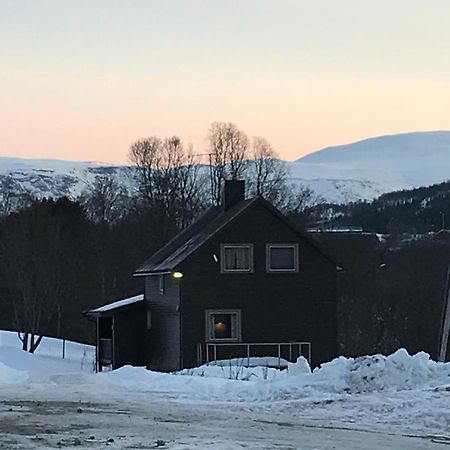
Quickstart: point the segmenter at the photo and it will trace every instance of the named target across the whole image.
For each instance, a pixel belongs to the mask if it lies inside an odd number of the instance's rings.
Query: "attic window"
[[[225,273],[253,272],[253,244],[221,244],[221,271]]]
[[[241,323],[240,310],[206,310],[206,338],[210,341],[239,341],[241,338]]]
[[[268,272],[298,272],[298,244],[268,244],[266,247],[266,267]]]

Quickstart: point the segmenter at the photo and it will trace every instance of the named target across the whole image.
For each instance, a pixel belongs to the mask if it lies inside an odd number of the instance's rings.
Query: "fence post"
[[[278,344],[278,369],[280,369],[281,365],[281,344]]]

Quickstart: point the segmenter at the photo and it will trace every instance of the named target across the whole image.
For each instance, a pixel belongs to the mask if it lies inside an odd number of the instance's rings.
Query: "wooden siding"
[[[180,356],[180,313],[179,290],[179,283],[169,275],[165,275],[165,284],[164,295],[160,294],[159,287],[159,275],[145,277],[145,297],[147,304],[151,311],[151,328],[148,333],[147,341],[148,349],[146,357],[148,367],[153,370],[170,371],[181,368]]]
[[[314,366],[337,356],[336,327],[336,272],[334,264],[312,246],[297,235],[291,228],[261,205],[255,207],[245,211],[234,224],[223,230],[186,260],[179,269],[185,274],[182,280],[183,333],[182,337],[183,365],[188,367],[197,365],[197,343],[205,344],[205,309],[240,309],[242,316],[242,342],[312,341],[312,358]],[[214,262],[214,253],[219,259],[221,243],[254,243],[254,273],[221,273],[220,262]],[[266,243],[298,243],[299,253],[299,273],[266,273]],[[148,296],[153,290],[147,289]]]

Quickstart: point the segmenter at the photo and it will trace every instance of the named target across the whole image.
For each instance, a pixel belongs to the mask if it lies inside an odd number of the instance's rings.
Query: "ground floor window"
[[[240,310],[206,310],[206,336],[207,340],[212,341],[220,340],[221,341],[239,341],[241,338],[241,315]]]

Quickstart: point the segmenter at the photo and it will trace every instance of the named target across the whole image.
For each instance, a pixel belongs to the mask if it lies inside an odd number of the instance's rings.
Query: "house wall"
[[[180,357],[180,320],[179,283],[174,280],[170,275],[165,275],[165,286],[163,296],[159,291],[159,275],[153,275],[145,277],[145,299],[151,311],[151,327],[147,334],[146,341],[147,342],[146,359],[147,366],[153,370],[170,371],[181,368]]]
[[[313,366],[331,359],[337,355],[336,330],[336,274],[335,265],[299,236],[281,220],[259,204],[243,213],[237,221],[221,232],[187,259],[179,269],[185,274],[182,280],[182,334],[183,367],[197,366],[197,343],[205,344],[205,309],[241,309],[242,342],[255,342],[308,341],[312,342],[312,358]],[[220,243],[254,243],[254,272],[243,274],[231,273],[221,274],[220,263],[213,260],[214,253],[220,259]],[[299,243],[299,273],[266,273],[266,243]]]

